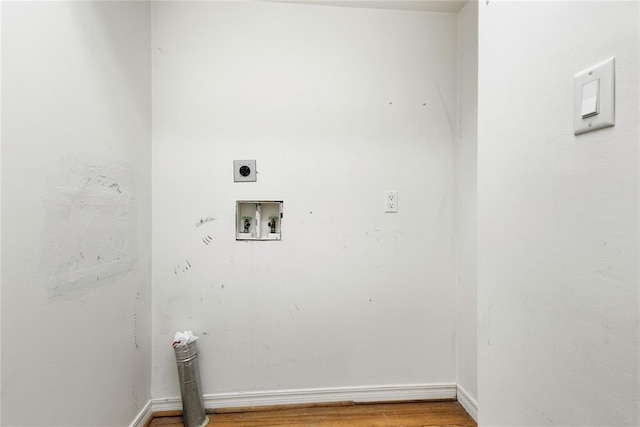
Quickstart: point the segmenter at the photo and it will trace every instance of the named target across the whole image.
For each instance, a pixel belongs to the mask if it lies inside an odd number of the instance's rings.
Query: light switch
[[[582,88],[582,102],[581,115],[583,119],[589,117],[599,114],[599,79],[596,79],[584,84]]]
[[[602,62],[592,66],[574,76],[574,134],[577,135],[615,125],[615,58],[612,57]]]

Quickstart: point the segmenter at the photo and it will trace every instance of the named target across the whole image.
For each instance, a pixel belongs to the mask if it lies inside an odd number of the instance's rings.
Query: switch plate
[[[398,192],[396,191],[387,190],[386,192],[385,190],[385,212],[388,213],[394,213],[398,212]]]
[[[257,180],[256,173],[256,160],[234,160],[234,182],[254,182]]]
[[[615,125],[615,58],[612,57],[579,73],[574,76],[574,134],[577,135]]]

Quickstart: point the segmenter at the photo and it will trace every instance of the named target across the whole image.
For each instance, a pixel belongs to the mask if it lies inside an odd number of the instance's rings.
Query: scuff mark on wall
[[[186,258],[184,264],[182,265],[179,264],[174,266],[174,274],[177,278],[179,275],[179,273],[185,273],[191,268],[193,268],[189,258]]]
[[[133,317],[134,331],[133,338],[134,344],[136,349],[139,349],[139,345],[137,341],[137,329],[138,325],[137,318],[137,313],[134,313]]]
[[[135,379],[132,383],[132,402],[134,409],[138,409],[139,405],[138,401],[138,397],[136,392],[136,388]]]
[[[444,98],[440,85],[441,84],[437,81],[435,82],[436,86],[438,95],[441,102],[442,107],[446,117],[449,124],[449,127],[452,133],[455,131],[454,122],[452,119],[453,114],[448,110],[451,110],[447,107],[447,103],[445,97]]]
[[[139,346],[137,338],[138,332],[138,320],[137,311],[134,311],[133,326],[133,341],[136,349],[139,349]],[[136,306],[139,304],[140,296],[141,296],[140,292],[136,292],[136,296],[135,300]]]
[[[62,159],[57,174],[48,177],[43,196],[45,219],[42,234],[41,257],[41,270],[44,285],[50,299],[79,299],[98,286],[104,286],[118,276],[132,271],[136,263],[136,214],[134,173],[131,167],[122,162],[114,163],[98,162],[84,163],[74,159]]]
[[[118,192],[118,193],[122,193],[122,191],[121,191],[118,183],[114,183],[110,185],[109,188],[114,190]]]
[[[215,220],[215,218],[213,217],[205,217],[207,218],[202,218],[194,225],[197,227],[203,226],[202,225]]]

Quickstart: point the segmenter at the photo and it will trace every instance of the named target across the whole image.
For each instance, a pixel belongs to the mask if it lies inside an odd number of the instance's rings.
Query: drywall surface
[[[577,425],[639,426],[639,380],[638,197],[639,193],[638,110],[639,3],[633,2],[490,2],[479,3],[479,50],[478,221],[479,374],[480,425],[526,426]],[[616,56],[616,126],[576,137],[573,133],[573,75],[611,56]]]
[[[477,94],[478,28],[478,1],[472,1],[467,3],[458,14],[457,28],[458,56],[458,123],[454,148],[454,175],[455,187],[454,220],[456,259],[456,375],[458,387],[465,391],[473,401],[477,402],[477,256],[476,252],[477,240]]]
[[[148,2],[2,2],[2,257],[2,425],[127,425],[150,398],[150,82],[150,11]]]
[[[2,113],[2,86],[0,83],[0,223],[1,225],[1,215],[2,211],[1,206],[2,206],[1,189],[2,188],[1,183],[2,180],[1,167],[2,139],[2,119],[1,121]],[[2,377],[2,343],[1,336],[2,326],[1,328],[2,321],[2,317],[0,314],[0,382]],[[0,424],[1,426],[2,414],[2,398],[1,385],[0,387]],[[2,78],[2,56],[0,53],[0,82]],[[2,288],[1,273],[0,275],[0,309],[1,307],[1,300]],[[2,21],[2,2],[0,2],[0,24]],[[0,28],[0,50],[1,52],[2,40],[2,32]],[[1,244],[0,247],[0,271],[2,270],[1,263],[2,258],[1,253]],[[2,229],[0,225],[0,242],[2,241]]]
[[[152,6],[153,50],[153,355],[152,392],[155,398],[180,394],[171,342],[175,330],[190,329],[198,336],[203,393],[263,391],[360,386],[454,383],[455,303],[452,238],[452,144],[456,105],[456,16],[452,14],[337,8],[305,5],[220,2],[155,2]],[[282,242],[235,242],[235,200],[283,200]],[[257,183],[233,183],[233,159],[257,159]],[[384,214],[384,190],[398,190],[399,213]]]

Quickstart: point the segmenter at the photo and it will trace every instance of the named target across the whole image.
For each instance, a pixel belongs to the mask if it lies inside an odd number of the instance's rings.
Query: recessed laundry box
[[[236,240],[258,240],[262,241],[277,240],[281,240],[283,211],[283,201],[236,201]]]

